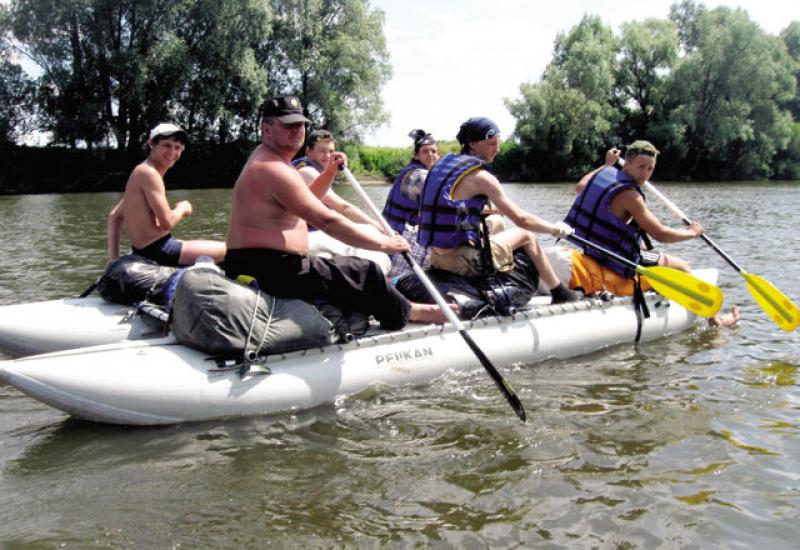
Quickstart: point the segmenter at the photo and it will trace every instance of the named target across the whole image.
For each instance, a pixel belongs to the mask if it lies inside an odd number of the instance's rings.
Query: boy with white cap
[[[180,241],[169,233],[182,219],[192,214],[192,207],[189,201],[180,201],[171,209],[167,199],[164,175],[179,159],[188,141],[188,135],[182,128],[172,123],[167,122],[156,125],[150,132],[146,145],[148,157],[134,168],[126,184],[124,196],[108,215],[107,235],[109,259],[113,260],[119,256],[120,240],[123,227],[130,241],[133,253],[153,260],[162,265],[173,266],[193,264],[199,256],[210,256],[215,263],[220,263],[224,257],[226,249],[224,242],[207,240]]]

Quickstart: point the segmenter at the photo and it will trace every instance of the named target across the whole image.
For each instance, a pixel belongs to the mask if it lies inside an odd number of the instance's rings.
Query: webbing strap
[[[650,317],[649,309],[647,307],[644,295],[641,286],[641,282],[640,275],[636,274],[634,278],[634,284],[633,303],[637,321],[637,328],[634,343],[638,343],[640,340],[642,332],[643,320]]]

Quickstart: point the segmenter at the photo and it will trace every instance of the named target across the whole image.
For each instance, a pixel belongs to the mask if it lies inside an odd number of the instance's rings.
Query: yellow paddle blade
[[[713,317],[720,309],[724,298],[721,290],[716,286],[700,279],[690,274],[676,269],[663,266],[657,266],[649,267],[637,266],[636,271],[647,279],[654,290],[663,296],[683,306],[693,313],[706,318]]]
[[[786,296],[779,290],[766,280],[758,276],[746,272],[742,270],[741,273],[745,280],[748,289],[756,301],[781,329],[788,332],[794,331],[798,325],[800,318],[800,311],[796,305]]]

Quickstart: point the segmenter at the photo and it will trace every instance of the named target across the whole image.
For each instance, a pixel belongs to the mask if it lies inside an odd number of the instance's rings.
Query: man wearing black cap
[[[350,256],[308,256],[308,223],[350,245],[392,254],[409,250],[409,243],[400,237],[367,232],[340,214],[326,207],[320,200],[339,165],[346,164],[346,155],[335,151],[330,164],[309,187],[290,162],[304,142],[306,119],[297,96],[281,96],[268,99],[262,108],[261,122],[262,142],[252,153],[234,186],[231,222],[228,230],[225,269],[229,277],[248,275],[254,277],[263,291],[278,297],[297,298],[312,302],[322,299],[375,317],[385,329],[400,329],[409,321],[444,323],[447,319],[437,306],[411,303],[389,285],[379,267],[374,262]]]
[[[545,233],[561,238],[570,234],[571,228],[564,223],[551,224],[517,206],[504,192],[498,179],[492,174],[489,165],[500,151],[500,130],[494,122],[486,118],[479,117],[469,119],[461,125],[457,138],[462,146],[460,155],[450,154],[439,160],[432,168],[426,180],[421,199],[421,212],[418,241],[423,245],[431,247],[430,265],[468,277],[476,277],[490,270],[507,271],[514,268],[514,251],[522,249],[538,270],[540,280],[552,295],[552,304],[579,300],[583,296],[578,292],[569,290],[560,282],[532,232]],[[483,239],[482,220],[490,211],[502,214],[511,219],[517,226],[497,232],[492,231],[490,242],[492,266],[484,266],[483,258],[489,255],[481,251]]]
[[[108,251],[110,260],[118,258],[123,226],[130,241],[133,253],[153,260],[164,266],[192,265],[199,256],[208,256],[217,263],[221,262],[225,254],[225,245],[222,241],[201,240],[181,241],[171,235],[170,230],[193,212],[190,201],[179,201],[174,208],[170,208],[165,189],[164,175],[179,159],[188,140],[188,134],[174,123],[160,123],[150,131],[146,144],[148,155],[146,159],[134,168],[126,184],[124,196],[109,214],[107,229]]]

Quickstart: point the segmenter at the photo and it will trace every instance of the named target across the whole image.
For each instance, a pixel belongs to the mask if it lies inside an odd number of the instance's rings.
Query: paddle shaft
[[[678,303],[697,314],[708,318],[716,314],[722,302],[722,293],[717,287],[700,280],[689,274],[664,266],[644,267],[577,235],[570,235],[568,239],[592,248],[613,259],[623,264],[634,268],[637,273],[645,277],[656,292]]]
[[[679,218],[687,225],[691,225],[692,221],[668,198],[664,195],[651,183],[648,180],[644,185],[648,191],[652,193],[660,200]],[[741,267],[728,255],[709,237],[704,233],[699,236],[731,266],[738,272],[742,273]]]
[[[702,239],[721,257],[743,277],[751,294],[764,311],[784,330],[790,332],[794,330],[798,323],[798,308],[788,297],[766,280],[756,275],[746,272],[729,256],[717,246],[715,242],[704,234],[701,234]],[[688,217],[669,199],[665,196],[648,181],[643,185],[660,200],[678,217],[687,225],[692,223]]]
[[[94,282],[86,289],[79,295],[79,298],[84,298],[86,297],[94,291],[97,287],[100,281],[99,277],[95,282]]]
[[[680,208],[664,195],[650,182],[646,181],[643,186],[653,194],[686,225],[691,225],[692,221],[682,212]],[[732,267],[741,274],[744,274],[742,268],[728,255],[709,237],[704,233],[699,236]],[[620,157],[617,161],[620,166],[625,166],[625,160]]]
[[[567,237],[568,239],[594,249],[612,258],[617,261],[630,267],[636,270],[641,269],[641,266],[630,260],[619,255],[573,233]]]
[[[479,360],[512,407],[519,418],[524,422],[526,418],[526,412],[521,402],[513,390],[482,350],[478,346],[466,330],[464,326],[449,306],[433,283],[424,271],[408,252],[402,252],[403,257],[445,315],[450,323],[454,325],[461,336]],[[395,235],[394,231],[347,167],[340,165],[340,169],[344,174],[353,188],[367,206],[372,214],[381,224],[388,235]]]

